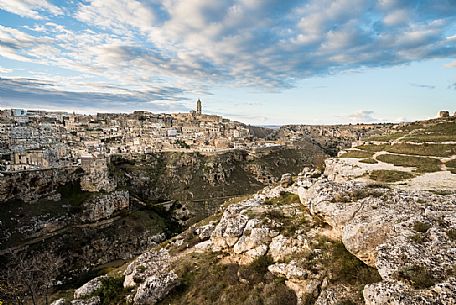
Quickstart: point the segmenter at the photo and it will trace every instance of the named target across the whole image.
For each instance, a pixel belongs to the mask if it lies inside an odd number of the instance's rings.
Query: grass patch
[[[389,144],[366,144],[364,145],[355,147],[364,151],[365,151],[373,153],[383,151],[388,147],[389,147]]]
[[[387,147],[384,150],[393,153],[403,154],[425,156],[448,157],[456,154],[456,145],[452,144],[430,144],[426,143],[418,145],[419,144],[402,143],[398,143]]]
[[[421,244],[425,242],[426,240],[426,236],[420,233],[418,233],[414,234],[414,235],[410,237],[410,240],[416,243]]]
[[[456,242],[456,229],[449,229],[446,233],[446,234],[450,240],[454,242],[455,240]]]
[[[354,202],[371,196],[378,197],[382,195],[382,192],[374,188],[369,188],[365,187],[367,188],[362,188],[354,189],[350,191],[343,193],[336,193],[331,200],[331,202],[336,202],[345,203]]]
[[[431,228],[431,224],[419,221],[415,221],[413,225],[414,232],[415,231],[420,233],[424,233],[426,232]]]
[[[404,268],[398,272],[398,277],[401,279],[406,281],[416,289],[424,289],[429,288],[439,282],[434,276],[433,272],[425,267],[423,266],[415,265],[408,267]]]
[[[405,137],[403,141],[426,142],[439,142],[452,141],[456,141],[456,124],[453,119],[451,120],[439,123],[429,126],[423,126],[423,130],[416,132]]]
[[[386,142],[395,140],[399,138],[408,134],[408,132],[402,131],[397,131],[399,132],[390,133],[382,135],[371,136],[365,139],[368,141],[373,141]]]
[[[419,157],[404,156],[392,154],[384,154],[377,157],[377,160],[397,166],[410,167],[414,167],[417,169],[414,171],[421,173],[428,173],[433,172],[440,171],[441,167],[441,161],[433,158]]]
[[[266,256],[260,257],[250,264],[245,266],[240,266],[236,264],[223,264],[218,261],[216,254],[194,254],[189,255],[179,262],[175,269],[176,272],[181,279],[181,284],[164,299],[157,304],[187,304],[191,305],[214,304],[228,305],[246,304],[250,305],[261,304],[280,305],[278,304],[297,304],[296,294],[285,286],[283,279],[275,278],[266,268],[272,263],[271,257]]]
[[[320,254],[316,255],[314,251],[306,262],[308,269],[312,270],[313,266],[318,265],[325,266],[326,271],[331,282],[335,284],[350,285],[354,286],[360,293],[359,297],[361,298],[361,292],[365,285],[375,283],[381,281],[381,278],[378,272],[375,268],[370,267],[349,252],[345,247],[342,242],[329,240],[326,237],[320,236],[317,240],[316,248],[321,249]]]
[[[408,172],[399,171],[393,170],[374,170],[369,174],[369,178],[378,182],[387,183],[391,183],[401,181],[406,179],[410,179],[414,177],[414,175]]]
[[[115,278],[111,277],[106,278],[102,279],[102,286],[94,292],[93,296],[99,296],[101,301],[100,305],[124,304],[125,302],[124,298],[128,292],[123,286],[124,278],[122,277]]]
[[[371,158],[373,155],[373,153],[361,150],[350,150],[346,152],[339,156],[341,158]]]
[[[359,161],[360,163],[371,164],[378,164],[378,161],[374,160],[376,159],[370,158],[365,158],[367,159],[363,159]]]
[[[445,163],[447,167],[454,168],[456,168],[456,159],[453,159]]]
[[[268,205],[286,205],[294,203],[300,203],[300,199],[298,195],[288,192],[282,192],[281,191],[280,196],[266,199],[264,203]]]

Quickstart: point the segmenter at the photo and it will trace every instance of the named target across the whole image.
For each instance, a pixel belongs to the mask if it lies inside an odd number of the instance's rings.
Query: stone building
[[[202,113],[202,101],[201,103],[200,99],[198,99],[197,102],[196,114],[199,115],[203,114]]]
[[[438,115],[439,118],[446,118],[450,116],[449,113],[449,111],[440,111]]]

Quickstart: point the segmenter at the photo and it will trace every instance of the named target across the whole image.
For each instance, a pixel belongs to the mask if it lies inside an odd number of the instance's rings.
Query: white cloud
[[[27,17],[35,19],[44,19],[44,17],[40,15],[39,11],[47,11],[53,15],[63,15],[63,10],[45,0],[0,0],[0,9],[16,14],[20,16]]]
[[[0,73],[6,74],[11,72],[14,70],[10,69],[4,68],[0,66]]]
[[[362,110],[364,111],[359,111],[355,113],[348,115],[343,118],[345,118],[351,123],[374,123],[382,121],[382,119],[377,118],[374,111],[370,111]]]
[[[455,58],[456,50],[451,30],[455,20],[456,9],[426,2],[418,6],[409,5],[407,1],[391,0],[374,1],[362,0],[309,0],[304,2],[299,0],[280,1],[276,0],[162,0],[89,0],[75,5],[76,10],[72,16],[90,28],[81,30],[66,28],[57,20],[42,21],[23,30],[0,26],[0,56],[62,68],[100,78],[124,88],[148,91],[166,83],[188,92],[202,92],[214,84],[237,86],[253,86],[272,91],[292,87],[296,80],[363,68],[389,66],[431,58]],[[45,0],[12,1],[0,0],[3,8],[26,3],[35,13],[45,9],[53,14],[61,14],[61,8],[52,9]],[[63,85],[65,80],[56,80]]]
[[[80,4],[75,16],[78,20],[92,24],[104,28],[128,31],[128,27],[134,27],[146,32],[153,26],[155,19],[154,13],[151,8],[140,2],[135,0],[91,0],[88,5]]]

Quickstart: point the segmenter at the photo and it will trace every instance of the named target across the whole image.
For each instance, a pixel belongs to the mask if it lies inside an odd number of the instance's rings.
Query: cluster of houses
[[[0,111],[0,153],[1,157],[0,166],[0,171],[16,171],[68,166],[81,166],[82,160],[104,158],[112,154],[125,154],[152,153],[162,151],[172,151],[214,153],[222,152],[232,149],[253,149],[272,146],[276,144],[254,138],[246,125],[235,121],[231,121],[220,116],[203,114],[201,103],[198,99],[196,110],[189,113],[159,114],[143,111],[136,111],[130,114],[114,113],[99,113],[95,115],[82,115],[64,112],[33,111],[20,109],[8,109]]]

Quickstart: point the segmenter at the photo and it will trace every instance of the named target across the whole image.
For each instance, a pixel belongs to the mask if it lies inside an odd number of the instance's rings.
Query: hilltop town
[[[94,115],[86,115],[64,112],[54,112],[38,110],[8,109],[0,111],[0,171],[6,172],[80,166],[90,168],[114,154],[143,154],[161,152],[196,152],[208,154],[221,153],[232,150],[241,149],[253,152],[260,150],[292,146],[304,139],[312,141],[324,148],[330,154],[334,154],[342,148],[350,147],[352,142],[371,133],[378,133],[390,128],[391,124],[370,124],[323,126],[301,125],[292,125],[284,126],[278,130],[250,126],[215,115],[204,114],[202,110],[202,103],[199,99],[196,104],[196,109],[188,113],[158,114],[145,111],[136,111],[130,114],[120,113],[98,113]]]

